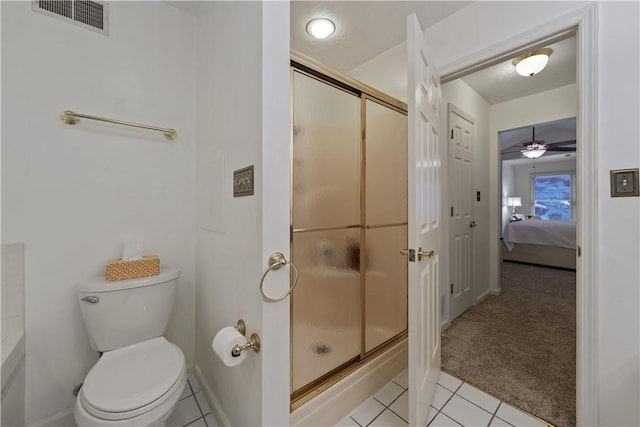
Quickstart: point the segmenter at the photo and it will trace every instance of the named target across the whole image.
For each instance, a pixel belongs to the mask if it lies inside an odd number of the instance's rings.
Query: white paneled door
[[[440,370],[440,337],[438,295],[440,271],[440,238],[442,226],[441,211],[441,154],[438,129],[441,105],[440,82],[435,66],[427,50],[425,37],[415,14],[411,14],[407,20],[408,44],[408,111],[409,123],[408,156],[409,229],[408,236],[409,248],[408,257],[409,293],[408,326],[409,332],[409,426],[426,426],[427,416]]]
[[[472,154],[474,121],[463,112],[450,105],[449,109],[448,150],[448,190],[450,205],[449,232],[450,240],[450,320],[454,319],[471,307],[473,301],[472,274],[473,270],[472,265],[473,256],[472,231],[475,226],[473,219],[473,196],[472,191],[473,167]]]

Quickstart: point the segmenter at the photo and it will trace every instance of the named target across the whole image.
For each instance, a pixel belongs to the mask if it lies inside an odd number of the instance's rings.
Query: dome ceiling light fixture
[[[515,67],[518,74],[522,76],[533,76],[543,70],[547,64],[550,56],[553,52],[553,50],[549,48],[541,48],[519,56],[512,61],[512,63]]]
[[[317,39],[324,39],[332,35],[335,31],[335,24],[330,20],[326,18],[314,18],[307,23],[306,28],[307,33],[313,37]]]

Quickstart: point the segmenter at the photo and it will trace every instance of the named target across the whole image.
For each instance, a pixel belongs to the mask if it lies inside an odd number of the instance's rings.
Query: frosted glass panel
[[[407,247],[407,226],[395,226],[367,230],[366,240],[367,254],[366,258],[365,331],[365,352],[369,351],[407,329],[407,257],[400,254],[399,250]]]
[[[347,226],[360,223],[360,149],[361,143],[360,98],[300,73],[294,71],[293,154],[293,225],[294,229],[307,228]]]
[[[367,99],[366,105],[366,225],[376,225],[402,223],[407,222],[407,116]]]
[[[358,356],[361,348],[360,276],[359,271],[359,230],[355,229],[294,233],[292,258],[300,273],[299,282],[293,293],[292,302],[292,362],[293,387],[294,391]]]

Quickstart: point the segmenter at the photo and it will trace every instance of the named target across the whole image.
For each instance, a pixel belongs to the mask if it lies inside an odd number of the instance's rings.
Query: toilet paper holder
[[[252,333],[250,338],[245,344],[241,345],[235,345],[232,350],[231,353],[233,357],[239,357],[241,354],[241,352],[249,349],[253,349],[256,353],[260,351],[261,342],[258,333]],[[246,329],[244,321],[241,318],[237,323],[236,328],[240,334],[245,335]]]

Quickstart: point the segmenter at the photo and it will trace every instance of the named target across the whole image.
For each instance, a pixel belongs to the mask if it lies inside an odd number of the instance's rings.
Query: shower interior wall
[[[407,197],[406,184],[407,156],[407,114],[363,95],[338,88],[299,71],[293,71],[292,258],[300,271],[300,283],[292,295],[292,390],[306,392],[320,378],[349,363],[363,358],[372,350],[407,330],[407,264],[398,251],[406,246]]]

